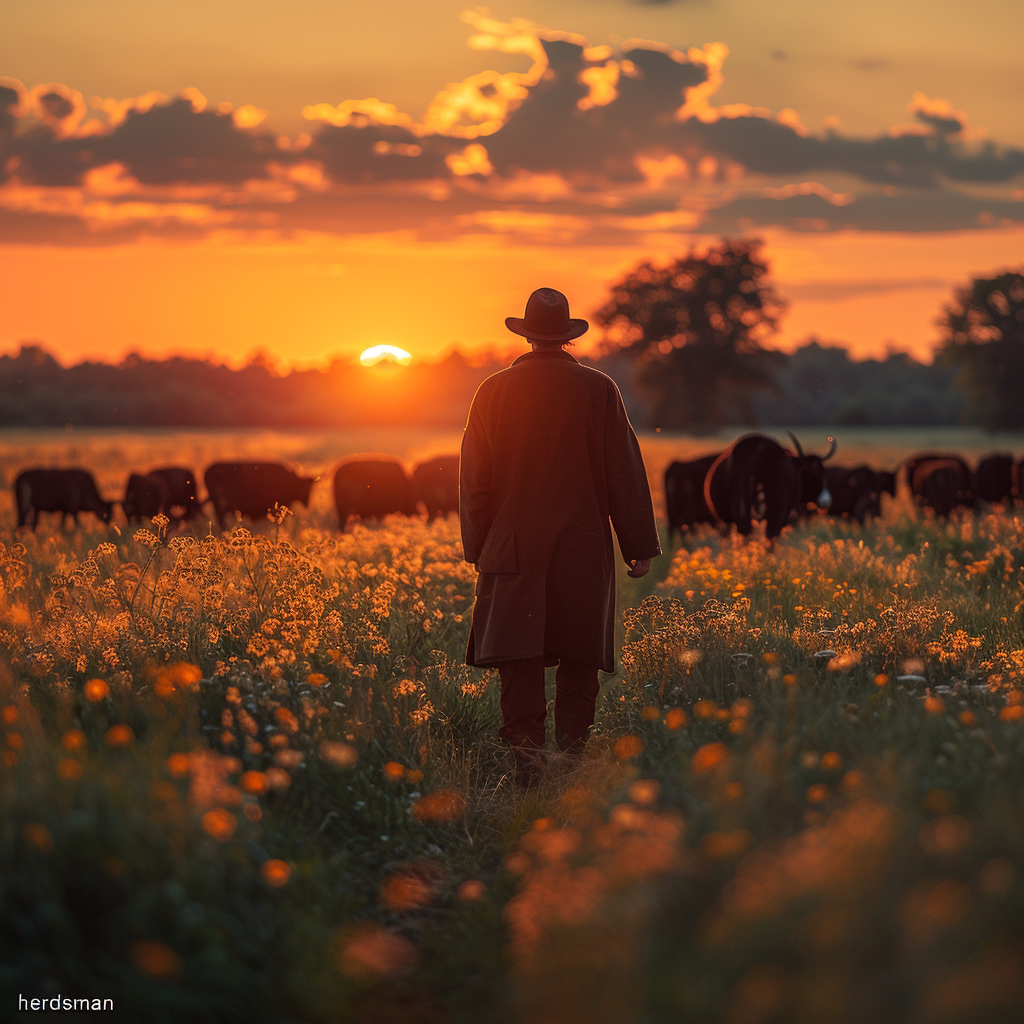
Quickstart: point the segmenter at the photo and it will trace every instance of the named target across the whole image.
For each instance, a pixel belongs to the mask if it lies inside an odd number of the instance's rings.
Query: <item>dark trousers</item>
[[[498,734],[501,738],[514,747],[543,747],[545,742],[546,701],[545,697],[544,656],[499,663],[498,667],[501,684],[500,704],[504,723]],[[561,751],[581,749],[594,720],[596,700],[599,689],[597,666],[561,657],[556,672],[556,693],[554,709],[555,741]]]

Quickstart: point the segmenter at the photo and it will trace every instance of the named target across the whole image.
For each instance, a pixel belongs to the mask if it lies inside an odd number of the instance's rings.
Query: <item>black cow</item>
[[[827,509],[832,501],[825,482],[824,461],[833,455],[837,443],[830,437],[831,447],[824,457],[805,455],[795,436],[790,434],[798,453],[793,455],[771,438],[757,433],[741,436],[714,461],[705,478],[704,493],[708,507],[723,524],[735,524],[741,536],[751,533],[753,514],[761,505],[768,539],[776,538],[790,518],[810,502]]]
[[[450,454],[435,457],[416,465],[412,474],[412,484],[415,497],[424,504],[429,521],[438,516],[446,516],[449,512],[459,512],[459,471],[460,455]]]
[[[217,462],[208,467],[204,474],[204,482],[219,525],[223,528],[225,516],[233,512],[257,521],[265,518],[274,505],[289,506],[296,501],[308,506],[312,486],[318,478],[299,476],[282,464],[266,462]]]
[[[24,526],[31,518],[31,528],[35,530],[40,512],[60,512],[62,529],[69,514],[73,517],[74,523],[78,525],[78,514],[83,511],[94,512],[105,524],[110,522],[113,503],[104,501],[100,496],[91,473],[82,469],[30,469],[19,474],[14,485],[15,500],[18,511],[18,527]]]
[[[941,517],[948,517],[955,508],[974,506],[971,472],[964,460],[956,456],[919,456],[907,462],[907,477],[913,499],[921,506],[932,509]]]
[[[167,485],[161,477],[151,474],[132,473],[127,483],[122,507],[129,523],[146,519],[151,519],[159,513],[164,513],[167,506]]]
[[[1012,456],[1005,454],[992,454],[980,460],[973,476],[974,493],[977,498],[990,504],[1002,503],[1013,504],[1013,479],[1014,461]]]
[[[378,519],[388,514],[399,513],[411,516],[416,514],[417,508],[412,482],[400,461],[388,456],[357,456],[343,462],[336,471],[334,477],[334,494],[340,529],[345,530],[350,515],[357,515],[364,519]]]
[[[184,467],[168,466],[151,470],[148,475],[162,480],[166,488],[166,507],[162,510],[171,520],[190,521],[199,513],[200,505],[197,492],[196,475],[192,470]]]
[[[686,462],[672,462],[666,470],[664,477],[665,500],[670,542],[674,532],[682,533],[683,529],[690,529],[701,523],[715,523],[716,519],[704,497],[704,482],[709,470],[721,453],[716,453]]]
[[[883,474],[878,473],[866,465],[862,464],[854,467],[832,466],[826,467],[826,483],[832,498],[830,514],[836,517],[845,517],[854,519],[862,525],[867,517],[876,517],[880,515],[880,496],[886,486],[891,486],[894,492],[894,474],[888,474],[883,480]]]

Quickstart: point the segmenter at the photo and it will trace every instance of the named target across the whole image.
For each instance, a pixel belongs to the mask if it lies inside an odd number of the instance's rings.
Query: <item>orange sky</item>
[[[204,353],[238,362],[258,348],[285,362],[317,363],[379,343],[397,344],[419,358],[517,343],[502,325],[540,284],[565,290],[577,316],[593,313],[611,282],[642,259],[666,260],[725,233],[763,236],[776,287],[791,302],[777,344],[789,348],[811,334],[847,343],[857,355],[878,355],[891,346],[928,358],[940,305],[969,277],[1021,262],[1024,245],[1024,125],[1018,115],[1024,83],[1012,40],[1022,5],[980,2],[965,21],[957,4],[866,5],[857,16],[789,2],[765,7],[739,3],[523,3],[514,11],[459,17],[459,4],[390,3],[351,11],[343,26],[337,5],[304,1],[290,8],[234,4],[130,5],[112,1],[88,6],[58,3],[44,19],[35,5],[13,2],[0,13],[0,58],[11,118],[0,134],[0,350],[38,338],[67,362],[86,356],[118,360],[126,351]],[[189,25],[204,25],[203,41],[183,49],[175,39]],[[891,11],[884,39],[870,26],[873,7]],[[942,95],[934,69],[945,66]]]

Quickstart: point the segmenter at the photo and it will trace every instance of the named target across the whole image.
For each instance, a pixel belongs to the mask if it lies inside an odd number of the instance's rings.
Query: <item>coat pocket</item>
[[[516,574],[518,570],[515,541],[515,532],[506,530],[492,529],[488,533],[477,565],[480,572],[484,573],[505,574]]]

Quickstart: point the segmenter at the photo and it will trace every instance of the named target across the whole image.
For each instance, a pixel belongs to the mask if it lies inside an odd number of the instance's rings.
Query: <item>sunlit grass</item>
[[[463,665],[475,577],[461,558],[457,522],[395,519],[342,534],[306,514],[223,533],[169,534],[162,518],[121,536],[100,525],[14,537],[8,512],[0,552],[0,917],[5,945],[3,992],[113,994],[126,1018],[158,1020],[862,1021],[864,1005],[883,1021],[1011,1021],[1024,1003],[1024,631],[1024,518],[1001,512],[942,523],[897,504],[869,528],[817,520],[778,541],[734,544],[709,531],[691,537],[644,580],[621,578],[622,672],[604,679],[596,729],[582,762],[554,756],[539,788],[520,794],[498,742],[497,675]]]

